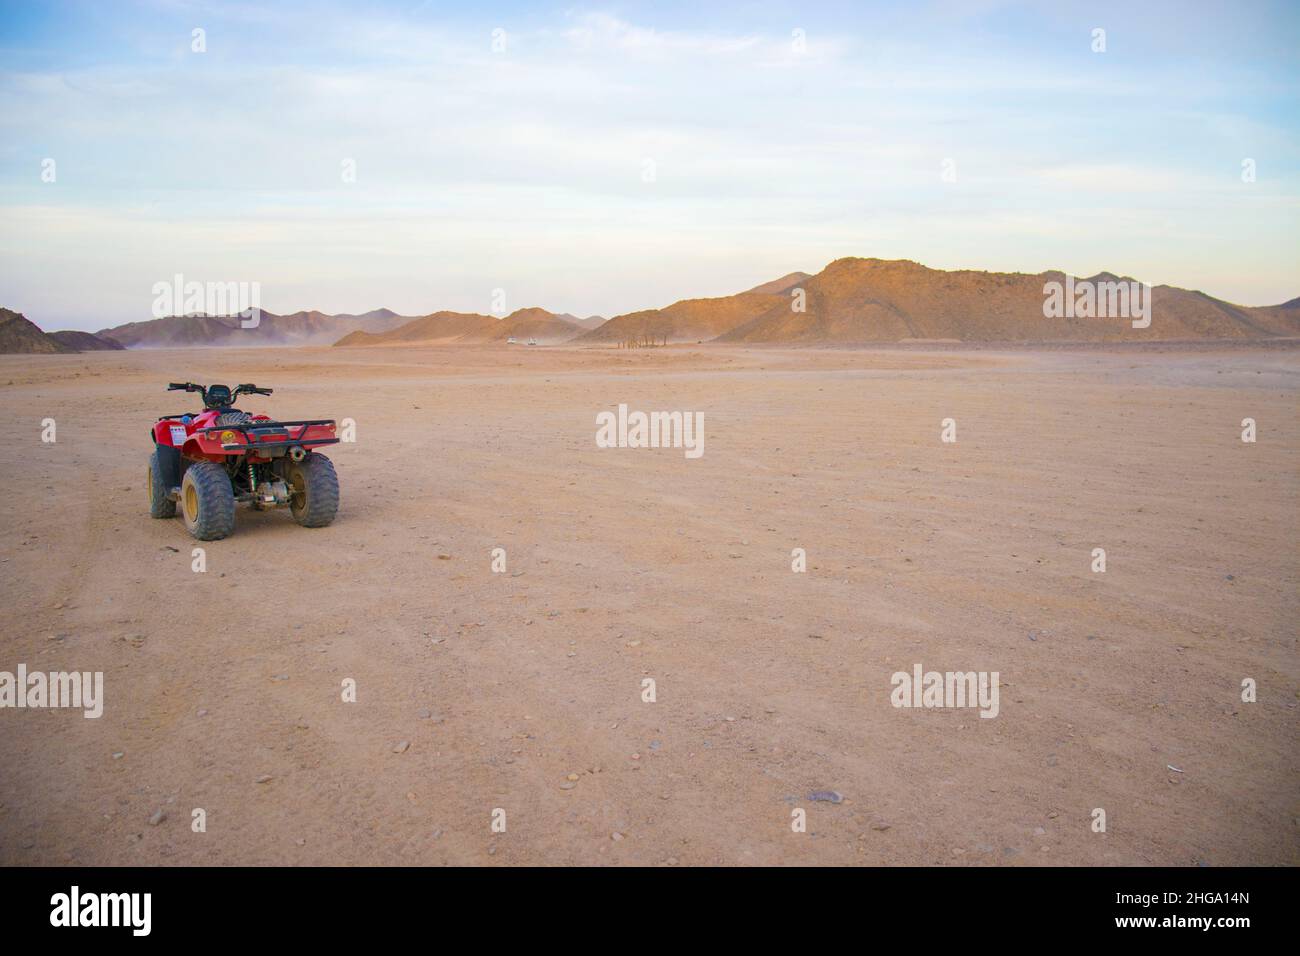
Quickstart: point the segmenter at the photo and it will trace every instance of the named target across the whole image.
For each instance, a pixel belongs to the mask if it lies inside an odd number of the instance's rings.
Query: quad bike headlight
[[[237,440],[237,436],[235,432],[228,430],[221,432],[220,439],[222,444],[234,444]]]

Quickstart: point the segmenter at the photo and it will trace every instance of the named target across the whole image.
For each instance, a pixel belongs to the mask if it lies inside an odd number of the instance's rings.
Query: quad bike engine
[[[263,481],[256,489],[256,498],[253,505],[260,510],[265,510],[286,505],[290,500],[290,492],[287,484],[284,480]]]

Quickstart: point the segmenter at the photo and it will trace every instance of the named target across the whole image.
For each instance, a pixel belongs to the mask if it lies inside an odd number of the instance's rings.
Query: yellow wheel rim
[[[187,519],[192,522],[197,520],[198,514],[198,503],[196,490],[192,484],[185,487],[184,498],[184,506]]]
[[[306,484],[301,472],[295,469],[291,474],[289,483],[291,491],[291,511],[300,512],[305,508],[307,495]]]

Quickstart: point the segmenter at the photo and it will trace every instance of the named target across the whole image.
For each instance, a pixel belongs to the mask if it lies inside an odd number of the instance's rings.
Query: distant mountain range
[[[1052,283],[1102,289],[1113,284],[1136,285],[1135,280],[1106,273],[1075,281],[1059,271],[1035,274],[934,270],[909,260],[839,259],[803,283],[805,311],[795,312],[786,301],[719,335],[718,341],[736,343],[847,344],[921,340],[950,340],[992,342],[1061,342],[1234,339],[1300,335],[1300,310],[1286,306],[1255,308],[1237,306],[1201,293],[1163,285],[1150,289],[1150,327],[1134,328],[1132,313],[1107,317],[1044,316],[1045,287]]]
[[[99,332],[131,348],[284,345],[329,345],[348,333],[360,329],[384,331],[410,320],[388,309],[378,309],[359,315],[344,314],[332,315],[316,311],[301,311],[286,315],[279,315],[263,310],[255,327],[243,328],[239,316],[186,315],[129,323]]]
[[[1054,282],[1066,286],[1067,276],[1060,272],[1033,274],[935,270],[911,261],[847,258],[833,262],[816,276],[794,273],[734,296],[680,301],[665,308],[621,315],[575,340],[574,344],[597,344],[633,340],[642,336],[680,341],[791,345],[846,345],[914,341],[944,341],[1029,343],[1262,338],[1300,335],[1300,310],[1293,301],[1279,306],[1257,308],[1237,306],[1201,293],[1160,285],[1151,290],[1151,325],[1144,329],[1134,328],[1130,317],[1091,318],[1068,316],[1049,318],[1044,315],[1045,287]],[[1072,283],[1129,283],[1133,280],[1105,273]]]
[[[50,332],[48,337],[53,339],[75,352],[96,351],[125,350],[126,346],[106,335],[73,330]]]
[[[566,313],[562,313],[556,317],[563,319],[578,325],[584,329],[591,330],[599,327],[605,323],[607,319],[598,315],[594,315],[582,318]]]
[[[439,312],[419,317],[401,316],[389,309],[380,309],[358,315],[348,314],[332,315],[316,311],[301,311],[283,316],[263,310],[256,327],[244,329],[238,316],[187,315],[137,322],[104,330],[100,333],[133,348],[320,345],[343,344],[356,345],[416,341],[450,341],[479,342],[504,341],[513,336],[536,339],[551,344],[569,340],[605,322],[598,315],[584,319],[565,314],[558,315],[537,308],[519,310],[504,318],[470,313]]]
[[[474,313],[438,312],[415,319],[385,332],[355,331],[339,340],[336,345],[346,347],[416,343],[472,343],[507,342],[512,338],[524,343],[534,341],[538,344],[558,344],[571,340],[604,323],[599,317],[584,320],[568,315],[558,315],[536,307],[521,309],[502,318]]]
[[[1270,307],[1241,307],[1199,292],[1161,285],[1151,289],[1148,328],[1133,327],[1133,312],[1105,317],[1077,316],[1072,309],[1044,315],[1045,289],[1053,282],[1069,289],[1134,283],[1132,279],[1105,273],[1077,280],[1055,271],[1036,274],[935,270],[909,260],[846,258],[834,261],[816,275],[796,271],[735,295],[681,300],[663,308],[644,310],[604,319],[552,313],[539,307],[521,309],[503,318],[483,314],[442,311],[411,318],[383,308],[359,315],[304,311],[282,316],[263,311],[258,327],[244,330],[237,316],[187,315],[130,323],[95,333],[44,333],[18,313],[0,309],[0,351],[55,352],[97,348],[198,347],[264,345],[331,345],[354,347],[420,344],[529,342],[599,347],[643,340],[810,346],[872,344],[913,341],[1036,343],[1261,339],[1300,336],[1300,298]]]
[[[20,313],[0,307],[0,353],[47,354],[74,353],[82,351],[121,350],[124,346],[108,338],[81,331],[62,331],[46,333]]]

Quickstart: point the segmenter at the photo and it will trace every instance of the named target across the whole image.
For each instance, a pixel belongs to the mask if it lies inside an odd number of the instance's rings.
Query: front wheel
[[[230,479],[223,465],[210,461],[191,462],[185,472],[181,486],[181,509],[186,528],[196,539],[206,541],[223,539],[233,533],[235,525],[235,500]]]
[[[312,528],[328,526],[334,519],[338,510],[340,493],[337,475],[331,460],[323,455],[313,453],[301,462],[290,462],[285,472],[290,494],[290,510],[295,520],[302,526]]]

